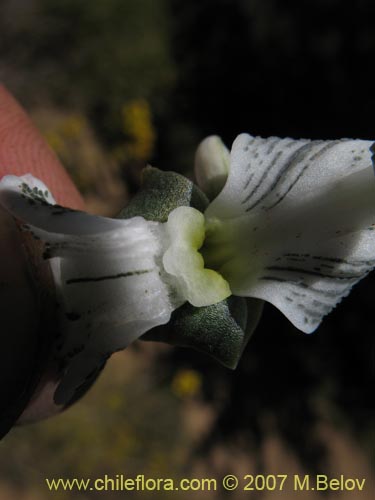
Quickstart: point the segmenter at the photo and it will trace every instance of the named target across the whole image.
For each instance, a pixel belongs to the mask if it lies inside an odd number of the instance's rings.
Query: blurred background
[[[165,170],[175,170],[191,178],[195,146],[208,134],[219,134],[229,146],[238,133],[331,139],[345,137],[374,139],[375,94],[371,69],[375,56],[374,8],[370,0],[348,4],[339,0],[205,0],[186,2],[175,0],[0,0],[0,79],[26,108],[79,187],[92,214],[115,215],[139,189],[141,169],[148,163]],[[58,418],[13,430],[0,444],[0,499],[95,498],[87,493],[48,493],[44,477],[98,477],[105,474],[146,475],[150,477],[218,477],[231,473],[301,474],[309,472],[368,479],[365,493],[337,492],[326,497],[342,500],[371,499],[371,463],[374,446],[373,369],[374,365],[373,316],[374,275],[367,277],[311,337],[295,330],[277,310],[268,305],[236,371],[227,370],[199,353],[141,341],[111,359],[99,380],[84,399]],[[292,491],[254,494],[255,499],[293,498]],[[226,498],[223,492],[188,494],[195,498]],[[304,492],[294,497],[315,500],[321,498],[317,492]],[[126,493],[137,499],[145,493]],[[108,498],[119,496],[106,492]]]

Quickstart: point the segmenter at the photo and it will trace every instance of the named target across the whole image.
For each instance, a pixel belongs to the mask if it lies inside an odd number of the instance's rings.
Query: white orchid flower
[[[177,174],[161,177],[150,169],[144,192],[116,219],[93,216],[56,205],[52,195],[43,183],[29,175],[21,177],[6,176],[0,183],[0,203],[22,223],[22,228],[44,242],[44,257],[49,260],[54,278],[60,310],[61,341],[56,344],[56,357],[64,367],[63,378],[55,394],[55,402],[67,404],[114,351],[121,349],[156,326],[174,323],[179,331],[188,331],[182,342],[210,352],[229,366],[235,366],[247,341],[248,335],[259,319],[263,300],[271,302],[298,328],[307,333],[315,330],[323,318],[375,265],[375,184],[371,154],[371,142],[359,140],[317,141],[253,137],[242,133],[235,141],[230,154],[218,138],[209,138],[199,147],[196,157],[197,179],[210,198],[217,196],[209,204],[191,183]],[[244,313],[238,314],[239,298],[234,308],[230,295],[257,299]]]

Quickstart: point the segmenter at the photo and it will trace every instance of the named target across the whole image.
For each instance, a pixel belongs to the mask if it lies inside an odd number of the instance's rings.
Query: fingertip
[[[84,203],[80,194],[55,154],[46,142],[20,105],[1,83],[0,85],[0,177],[7,174],[22,175],[29,173],[42,180],[48,187],[59,204],[80,210],[84,209]]]

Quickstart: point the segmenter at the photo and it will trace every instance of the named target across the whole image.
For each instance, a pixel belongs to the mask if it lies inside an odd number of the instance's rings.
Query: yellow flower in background
[[[143,99],[134,99],[125,104],[122,108],[122,121],[123,131],[127,139],[126,143],[123,150],[125,160],[134,160],[147,162],[153,153],[156,137],[156,133],[152,123],[152,117],[150,107],[147,101]]]
[[[201,389],[202,383],[201,375],[197,371],[190,369],[182,369],[177,372],[174,377],[171,384],[172,392],[177,396],[181,398],[192,397],[198,395]]]
[[[44,136],[48,144],[55,152],[58,156],[62,156],[66,154],[66,146],[64,140],[61,136],[58,131],[50,130],[49,130],[45,132]]]
[[[118,212],[126,202],[127,196],[126,186],[122,181],[120,171],[120,165],[113,155],[99,139],[89,119],[83,114],[70,111],[65,111],[55,108],[46,108],[42,110],[36,110],[33,114],[33,118],[50,146],[58,156],[84,197],[89,212],[110,215]]]
[[[40,124],[43,130],[45,128],[44,136],[51,147],[58,155],[66,155],[71,148],[72,144],[68,141],[80,141],[82,135],[88,127],[85,117],[79,114],[69,114],[65,116],[56,116],[51,112],[49,117],[48,115],[43,117],[47,123],[42,123]]]
[[[62,134],[66,139],[70,139],[79,138],[79,137],[87,126],[87,123],[84,117],[78,114],[73,114],[68,116],[64,119],[60,125],[60,130]]]

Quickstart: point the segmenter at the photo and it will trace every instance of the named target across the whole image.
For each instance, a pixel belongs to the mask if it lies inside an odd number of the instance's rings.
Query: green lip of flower
[[[163,255],[163,263],[165,271],[177,278],[182,294],[191,305],[198,307],[206,306],[220,302],[232,294],[228,282],[216,271],[206,268],[204,258],[199,251],[203,244],[205,237],[205,220],[202,213],[192,207],[178,207],[170,213],[166,226],[166,230],[171,244]]]
[[[17,218],[24,221],[24,228],[45,242],[45,258],[50,260],[61,308],[60,327],[63,332],[63,346],[56,355],[66,366],[64,377],[55,394],[56,403],[67,403],[87,379],[115,350],[122,349],[149,330],[168,323],[174,327],[173,335],[151,332],[148,338],[166,338],[168,342],[192,346],[210,353],[228,366],[235,367],[249,336],[259,318],[263,300],[271,302],[298,328],[307,333],[314,331],[323,318],[375,265],[375,185],[371,154],[372,142],[359,140],[317,141],[253,137],[243,133],[235,140],[230,154],[217,138],[204,141],[196,157],[197,177],[211,199],[211,203],[187,180],[177,174],[147,170],[144,189],[116,220],[98,217],[57,206],[45,185],[31,176],[4,178],[0,183],[0,202]],[[242,297],[252,298],[251,307],[247,307]],[[228,164],[228,178],[224,184]]]

